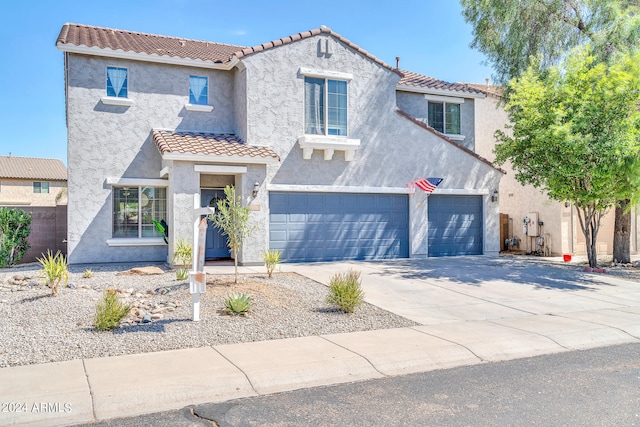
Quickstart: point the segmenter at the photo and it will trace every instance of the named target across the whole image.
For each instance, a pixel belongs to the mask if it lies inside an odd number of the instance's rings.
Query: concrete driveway
[[[447,257],[449,258],[406,259],[370,262],[344,262],[285,265],[286,271],[294,271],[325,284],[333,274],[351,269],[360,271],[367,302],[417,322],[422,332],[463,345],[472,350],[475,343],[495,347],[501,340],[507,352],[519,342],[525,343],[530,355],[638,341],[640,337],[640,283],[624,280],[610,275],[582,272],[580,266],[551,265],[527,258],[509,257]]]

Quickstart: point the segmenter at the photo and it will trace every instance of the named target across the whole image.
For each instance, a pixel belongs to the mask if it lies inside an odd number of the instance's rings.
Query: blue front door
[[[226,242],[226,238],[217,227],[216,228],[212,221],[208,219],[208,224],[205,249],[205,259],[222,259],[230,257],[230,253]],[[207,190],[203,189],[201,192],[201,199],[202,207],[213,207],[217,209],[217,201],[220,200],[225,199],[224,190]]]

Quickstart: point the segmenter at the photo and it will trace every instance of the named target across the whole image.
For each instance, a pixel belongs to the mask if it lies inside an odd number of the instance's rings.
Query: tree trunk
[[[629,199],[619,201],[615,208],[615,220],[613,246],[613,258],[614,262],[623,263],[630,263],[630,234],[631,212],[627,211],[630,201]]]

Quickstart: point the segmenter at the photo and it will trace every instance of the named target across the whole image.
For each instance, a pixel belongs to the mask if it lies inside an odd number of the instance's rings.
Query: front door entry
[[[230,258],[230,253],[226,242],[226,238],[218,228],[216,228],[212,221],[208,219],[208,225],[206,237],[205,252],[205,259],[223,259]],[[222,200],[226,198],[223,190],[219,190],[201,189],[201,201],[202,207],[213,207],[217,210],[217,204],[218,200]]]

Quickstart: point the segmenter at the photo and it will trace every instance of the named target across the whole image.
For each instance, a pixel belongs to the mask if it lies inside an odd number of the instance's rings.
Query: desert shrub
[[[97,330],[104,331],[111,330],[118,326],[119,322],[129,313],[130,309],[129,305],[124,305],[118,298],[116,289],[109,288],[105,290],[101,299],[96,306],[96,311],[94,319],[94,326]]]
[[[59,287],[61,283],[67,284],[69,272],[68,274],[67,261],[59,250],[54,256],[49,249],[45,257],[44,253],[42,258],[37,258],[43,269],[43,273],[47,280],[47,284],[51,289],[51,296],[57,296]]]
[[[364,293],[361,286],[360,272],[350,270],[346,273],[338,273],[332,276],[329,283],[330,289],[330,293],[327,299],[327,303],[337,306],[342,312],[351,313],[359,306],[363,303],[364,297]]]
[[[30,246],[27,240],[31,231],[31,222],[32,216],[24,211],[6,208],[0,208],[0,268],[5,268],[18,263],[22,258]]]
[[[186,280],[189,278],[189,270],[185,268],[180,268],[176,269],[176,278],[181,281]]]
[[[245,315],[250,309],[253,303],[252,297],[247,295],[243,293],[234,293],[227,296],[225,300],[225,312],[230,314],[241,315]]]
[[[274,270],[281,261],[281,252],[277,250],[265,250],[262,255],[263,260],[267,269],[268,277],[271,278]]]
[[[92,278],[94,273],[93,272],[91,269],[86,269],[83,274],[83,278],[88,278],[86,279]]]
[[[193,259],[193,248],[186,238],[179,238],[176,243],[173,257],[174,263],[182,267],[176,270],[176,278],[179,280],[185,280],[189,277],[189,273],[188,266],[192,263]]]

